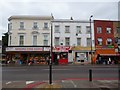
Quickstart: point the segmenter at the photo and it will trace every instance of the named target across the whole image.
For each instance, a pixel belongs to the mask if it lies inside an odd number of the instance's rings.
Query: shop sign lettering
[[[59,47],[54,47],[53,51],[56,52],[68,52],[70,49],[70,47],[66,47],[63,46]]]
[[[7,50],[5,51],[43,51],[43,47],[9,47],[5,49]]]

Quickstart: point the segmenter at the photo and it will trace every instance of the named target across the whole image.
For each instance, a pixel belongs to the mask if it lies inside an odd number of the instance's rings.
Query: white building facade
[[[50,52],[50,47],[51,39],[50,41],[51,35],[51,20],[54,19],[50,16],[12,16],[7,20],[9,20],[8,29],[9,39],[8,44],[8,48],[7,46],[6,51],[7,53],[9,58],[13,60],[14,59],[18,58],[22,58],[24,62],[25,63],[26,63],[28,59],[29,61],[29,58],[33,57],[42,58],[42,60],[45,60],[45,57],[49,56]]]
[[[91,56],[90,51],[91,53],[91,44],[90,31],[91,29],[92,31],[92,36],[94,36],[93,23],[92,21],[91,28],[90,30],[90,22],[90,21],[73,20],[59,19],[60,20],[55,19],[52,21],[53,31],[53,39],[54,55],[54,60],[58,63],[67,63],[78,62],[80,63],[85,62],[83,63],[87,62],[91,62],[90,60]],[[94,46],[94,42],[92,44],[93,48]],[[94,37],[93,39],[92,37],[92,41],[94,41]]]

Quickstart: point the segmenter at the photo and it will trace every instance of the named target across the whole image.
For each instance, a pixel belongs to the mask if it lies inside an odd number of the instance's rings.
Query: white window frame
[[[48,46],[49,44],[49,34],[44,34],[43,35],[44,39],[43,40],[43,44],[44,46]],[[45,44],[45,41],[47,41],[47,44]],[[46,35],[47,37],[44,36]]]
[[[90,38],[86,38],[87,42],[87,46],[91,46],[91,42],[91,38]],[[90,44],[88,44],[88,39],[89,39],[89,42]]]
[[[70,46],[70,37],[65,37],[65,46]],[[68,38],[68,42],[67,40]]]
[[[59,25],[55,25],[54,30],[55,28],[55,33],[60,33],[60,26]]]
[[[9,23],[8,26],[8,30],[11,31],[12,29],[12,23]]]
[[[77,45],[80,46],[81,44],[81,38],[77,38]]]
[[[113,45],[112,44],[112,40],[111,38],[107,38],[106,43],[106,45]],[[110,44],[107,43],[110,42],[111,42]]]
[[[86,34],[90,34],[91,33],[90,26],[86,26]],[[89,29],[88,30],[88,28],[89,28]]]
[[[55,37],[54,42],[55,46],[59,46],[60,44],[60,37]],[[57,40],[56,41],[56,39],[57,39]]]
[[[102,33],[102,27],[98,26],[100,27],[97,27],[97,33]]]
[[[65,28],[65,33],[70,33],[70,26],[66,25]]]
[[[49,26],[48,26],[48,22],[44,22],[44,29],[48,29]],[[46,23],[47,25],[45,25]],[[46,28],[46,26],[47,26],[47,27]]]
[[[37,46],[38,35],[33,35],[32,38],[32,42],[33,46]],[[35,44],[34,36],[36,36],[36,42]]]
[[[25,23],[22,21],[20,21],[20,25],[19,29],[22,30],[24,30],[25,27]],[[21,24],[22,22],[22,26]]]
[[[9,44],[11,47],[11,43],[12,37],[10,34],[9,39]]]
[[[38,29],[38,22],[34,21],[36,22],[33,22],[33,29]]]
[[[108,34],[112,33],[112,29],[109,27],[106,28],[106,33]]]
[[[102,45],[102,40],[103,42],[102,38],[98,38],[97,41],[98,41],[98,45]]]
[[[19,34],[19,38],[18,43],[19,41],[19,46],[24,46],[25,45],[25,35],[23,34]],[[23,40],[23,45],[20,44],[20,36],[23,36],[24,37]]]
[[[81,26],[76,26],[76,33],[79,34],[81,33]],[[79,28],[78,29],[78,27],[79,27]]]

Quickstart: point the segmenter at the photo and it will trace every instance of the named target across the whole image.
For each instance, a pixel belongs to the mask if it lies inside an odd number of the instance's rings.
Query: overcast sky
[[[88,20],[89,20],[90,15],[91,15],[95,16],[92,18],[93,20],[98,19],[116,20],[118,20],[118,1],[120,0],[100,0],[98,3],[98,0],[43,0],[18,0],[0,0],[0,39],[1,41],[2,34],[8,31],[7,27],[8,23],[8,18],[13,15],[47,15],[47,16],[53,14],[54,18],[57,19],[69,19],[72,15],[73,19]]]

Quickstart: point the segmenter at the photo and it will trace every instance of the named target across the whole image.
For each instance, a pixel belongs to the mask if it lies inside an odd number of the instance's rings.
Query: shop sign
[[[44,47],[44,51],[50,51],[52,49],[49,47]]]
[[[43,51],[43,47],[8,47],[7,46],[6,51]]]
[[[53,52],[68,52],[70,49],[70,47],[60,46],[62,47],[54,47]]]

